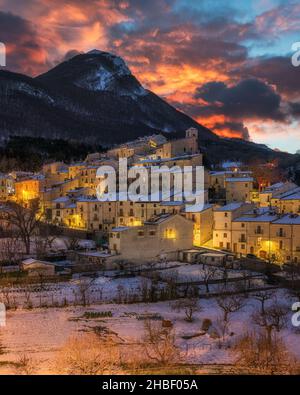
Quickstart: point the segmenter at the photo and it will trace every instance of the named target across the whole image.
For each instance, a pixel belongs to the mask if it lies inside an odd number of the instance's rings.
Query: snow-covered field
[[[14,368],[1,362],[6,361],[15,362],[22,353],[30,356],[36,365],[36,373],[50,373],[55,371],[55,361],[57,353],[70,336],[82,331],[91,331],[93,327],[100,325],[113,332],[117,339],[124,343],[138,343],[143,335],[144,321],[136,318],[140,314],[149,313],[158,314],[163,318],[173,322],[178,344],[183,351],[185,362],[197,364],[233,363],[237,357],[230,347],[238,337],[252,327],[251,314],[257,306],[257,302],[250,297],[241,311],[233,314],[230,323],[230,330],[233,334],[226,342],[226,346],[222,346],[220,339],[216,339],[207,334],[187,340],[181,336],[199,332],[204,318],[210,318],[215,325],[221,312],[214,299],[206,299],[200,301],[201,310],[195,313],[194,323],[185,322],[183,311],[174,310],[169,302],[162,302],[150,304],[139,304],[121,305],[111,304],[93,305],[86,307],[74,307],[9,311],[7,317],[7,326],[1,329],[0,336],[2,344],[5,348],[5,353],[0,356],[0,370],[1,374],[14,372]],[[300,348],[299,335],[288,321],[287,329],[282,330],[282,336],[290,351],[300,358]],[[86,312],[99,312],[102,311],[112,311],[112,318],[87,319],[82,316]],[[283,298],[283,291],[278,291],[278,296]],[[286,320],[290,321],[291,313]]]
[[[8,292],[0,288],[0,301],[11,305],[12,309],[8,310],[6,327],[0,328],[0,343],[4,349],[4,353],[0,354],[0,374],[16,372],[13,364],[24,354],[30,357],[35,363],[35,373],[48,373],[55,372],[55,360],[60,349],[71,335],[85,331],[92,331],[96,327],[102,327],[101,331],[112,333],[115,338],[123,344],[135,344],[140,342],[144,334],[144,321],[140,316],[146,313],[155,315],[164,320],[169,320],[173,323],[176,336],[176,341],[182,352],[184,362],[188,364],[231,364],[236,360],[237,356],[232,347],[240,336],[253,328],[252,314],[260,306],[251,293],[244,300],[244,306],[238,311],[231,314],[228,334],[222,339],[219,325],[222,312],[215,297],[206,298],[200,297],[198,310],[194,314],[194,322],[188,323],[185,319],[184,310],[174,309],[174,301],[150,303],[142,303],[144,295],[155,286],[156,291],[168,286],[163,280],[173,276],[177,282],[202,282],[205,275],[206,268],[200,265],[181,264],[177,262],[170,262],[155,269],[159,276],[159,280],[147,278],[141,275],[126,277],[117,277],[115,272],[98,273],[96,278],[74,275],[72,280],[59,283],[34,284],[9,288]],[[279,301],[286,304],[289,310],[286,320],[286,328],[281,331],[281,335],[290,351],[300,359],[300,333],[291,324],[292,311],[291,306],[295,300],[291,299],[287,291],[278,289],[273,291]],[[227,278],[244,282],[245,271],[227,270]],[[220,336],[213,336],[213,332],[201,333],[203,319],[211,319],[214,335],[216,331]],[[109,312],[113,313],[111,317],[86,318],[85,312]],[[217,268],[212,280],[224,280],[224,272]],[[251,287],[264,285],[264,278],[252,278]],[[219,284],[210,284],[210,292],[216,291]],[[205,285],[197,285],[205,294]],[[82,307],[83,298],[87,306]],[[255,277],[258,273],[252,273]]]

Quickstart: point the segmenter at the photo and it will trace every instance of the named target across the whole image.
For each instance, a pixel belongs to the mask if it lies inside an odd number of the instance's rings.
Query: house
[[[14,188],[14,180],[12,176],[5,174],[0,173],[0,201],[5,201],[9,200],[13,196],[15,191]]]
[[[204,264],[216,266],[222,266],[226,263],[227,255],[225,254],[215,253],[211,252],[207,252],[200,255],[200,262]]]
[[[39,260],[37,259],[30,258],[23,261],[22,262],[22,269],[29,274],[28,275],[28,276],[33,277],[37,277],[41,276],[50,277],[55,276],[55,266],[53,263]]]
[[[184,154],[188,154],[190,155],[199,153],[198,140],[198,130],[194,128],[189,128],[191,129],[186,130],[186,134],[185,138],[173,140],[167,142],[163,144],[156,149],[156,156],[163,159],[172,158]]]
[[[279,182],[277,183],[272,185],[266,188],[262,191],[259,194],[259,202],[261,207],[267,207],[271,205],[272,205],[271,200],[277,197],[280,197],[283,193],[291,191],[298,187],[297,186],[297,185],[291,182]]]
[[[86,271],[93,270],[111,269],[115,267],[112,263],[112,259],[114,255],[106,251],[99,251],[93,250],[91,251],[72,251],[68,253],[68,257],[73,264],[73,270],[79,271],[82,270]]]
[[[251,177],[231,177],[225,179],[226,199],[227,204],[233,202],[250,202],[252,197],[251,193],[253,190],[254,179]]]
[[[216,209],[215,208],[214,215],[213,245],[214,248],[225,249],[231,252],[232,246],[231,231],[232,225],[232,221],[236,218],[240,216],[255,206],[247,203],[239,202],[236,203],[231,203]]]
[[[28,178],[16,180],[15,183],[15,190],[16,200],[19,202],[27,202],[34,199],[40,198],[40,194],[45,184],[45,177],[42,175],[35,175]]]
[[[150,220],[145,222],[143,226],[131,227],[121,227],[113,228],[109,236],[109,246],[111,251],[117,254],[119,259],[132,261],[145,262],[157,259],[177,259],[180,250],[193,248],[193,222],[178,214],[163,214]]]
[[[194,229],[193,242],[194,246],[199,247],[213,238],[213,220],[214,222],[213,205],[211,204],[203,204],[205,205],[200,207],[196,205],[187,206],[185,210],[185,215],[187,219],[191,220],[194,224]]]

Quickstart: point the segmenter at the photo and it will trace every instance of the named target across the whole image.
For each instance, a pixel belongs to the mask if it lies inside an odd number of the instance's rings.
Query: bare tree
[[[80,303],[84,306],[86,306],[89,302],[89,292],[92,285],[94,281],[94,279],[84,278],[85,277],[80,277],[77,287],[79,296],[80,298]]]
[[[144,330],[143,347],[144,351],[148,358],[158,364],[163,365],[169,365],[178,362],[180,359],[180,352],[178,348],[175,343],[175,335],[174,331],[170,328],[163,328],[160,322],[154,321],[146,320]]]
[[[240,310],[244,305],[244,300],[241,296],[237,295],[227,295],[229,296],[219,297],[216,300],[218,305],[222,311],[223,315],[223,320],[225,324],[229,325],[230,315]]]
[[[64,239],[64,243],[68,251],[69,250],[76,250],[79,246],[79,238],[78,238],[74,236],[69,238]]]
[[[288,311],[286,306],[279,303],[276,299],[272,305],[264,308],[264,312],[260,311],[256,312],[251,316],[255,324],[265,329],[268,342],[271,346],[273,331],[275,330],[278,332],[284,328],[286,324],[286,316]]]
[[[293,356],[289,354],[282,340],[275,335],[270,342],[265,332],[254,332],[256,331],[247,333],[236,342],[235,349],[239,355],[236,365],[248,369],[254,373],[265,374],[299,374],[299,362]]]
[[[60,373],[71,375],[92,375],[107,374],[120,373],[120,354],[118,344],[117,344],[110,340],[106,340],[92,333],[85,333],[83,335],[69,338],[59,353],[56,363],[57,368]]]
[[[42,259],[46,257],[48,252],[52,247],[53,243],[56,238],[56,235],[50,235],[49,233],[45,232],[44,228],[42,234],[39,230],[39,234],[35,236],[34,241],[35,245],[35,249],[36,255],[38,259]]]
[[[5,239],[1,239],[0,258],[0,273],[2,273],[2,267],[4,263],[8,263],[11,264],[18,260],[21,254],[19,242],[18,242],[17,238],[12,236],[12,237],[7,238]]]
[[[261,304],[261,314],[264,315],[265,313],[265,306],[267,301],[273,298],[274,294],[274,292],[272,291],[265,291],[261,290],[263,291],[259,291],[253,294],[252,293],[253,298],[260,302]]]
[[[39,209],[39,199],[35,199],[30,201],[28,208],[14,202],[7,202],[7,209],[5,212],[5,218],[16,233],[16,236],[23,242],[25,249],[26,254],[30,254],[30,250],[31,238],[35,233],[40,219],[42,215]]]
[[[36,364],[33,359],[29,356],[25,354],[21,354],[23,355],[20,355],[16,363],[15,364],[16,373],[20,375],[33,375],[36,369]]]
[[[210,281],[215,277],[215,274],[217,270],[217,268],[213,266],[203,264],[203,280],[206,288],[206,292],[208,293],[210,292],[209,285]]]
[[[173,309],[179,311],[179,312],[183,310],[185,314],[185,320],[188,322],[193,322],[194,320],[194,313],[200,310],[200,308],[198,304],[198,299],[192,298],[190,299],[181,299],[175,302],[172,306]]]

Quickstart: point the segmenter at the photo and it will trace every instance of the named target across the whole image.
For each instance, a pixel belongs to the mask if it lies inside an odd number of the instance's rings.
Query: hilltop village
[[[112,166],[118,173],[118,159],[126,158],[129,166],[142,166],[147,168],[151,166],[178,167],[190,166],[194,167],[203,165],[203,155],[198,148],[198,131],[192,128],[187,130],[185,138],[168,141],[163,135],[148,136],[113,148],[104,153],[89,154],[83,162],[67,164],[61,162],[45,164],[38,174],[19,172],[8,174],[1,174],[0,189],[1,209],[1,229],[4,235],[13,230],[14,225],[9,219],[9,202],[14,202],[30,210],[30,202],[39,201],[38,213],[40,222],[60,228],[62,233],[80,239],[94,239],[97,249],[87,252],[85,259],[113,267],[114,262],[146,262],[158,259],[173,260],[183,256],[195,259],[204,253],[218,254],[232,254],[237,257],[251,256],[280,264],[300,262],[300,187],[291,182],[282,182],[272,185],[265,184],[261,186],[247,167],[239,163],[226,163],[223,168],[211,171],[205,169],[204,186],[204,204],[200,206],[181,201],[171,196],[168,200],[130,201],[120,201],[117,196],[115,201],[99,201],[96,195],[96,190],[100,180],[96,177],[97,169],[101,166]]]

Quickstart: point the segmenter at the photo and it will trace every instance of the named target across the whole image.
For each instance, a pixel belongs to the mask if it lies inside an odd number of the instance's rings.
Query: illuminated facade
[[[144,226],[132,227],[117,227],[112,229],[109,236],[109,246],[111,251],[118,255],[117,259],[124,260],[143,262],[160,259],[177,259],[179,251],[185,249],[190,249],[193,245],[193,222],[188,220],[179,214],[173,215],[164,214],[154,218],[150,221],[145,222]]]

